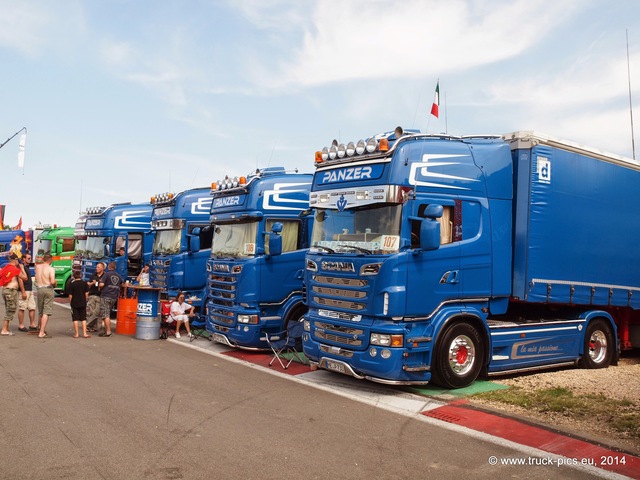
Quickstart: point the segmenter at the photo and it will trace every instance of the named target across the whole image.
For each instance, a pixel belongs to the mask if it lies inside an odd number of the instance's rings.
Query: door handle
[[[451,271],[448,271],[443,274],[439,283],[442,284],[457,284],[459,281],[459,270],[455,270]]]

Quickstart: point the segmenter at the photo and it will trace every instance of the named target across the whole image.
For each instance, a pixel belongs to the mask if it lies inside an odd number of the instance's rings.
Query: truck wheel
[[[283,326],[283,329],[286,330],[290,322],[303,322],[307,309],[305,308],[296,308],[287,318]]]
[[[63,291],[59,294],[63,297],[68,297],[67,293],[69,284],[71,283],[72,278],[70,277],[66,280]]]
[[[585,339],[584,352],[582,356],[582,366],[589,369],[604,368],[608,367],[612,360],[614,353],[615,343],[610,325],[604,319],[597,319],[590,322],[585,333]]]
[[[448,327],[444,332],[433,357],[432,366],[433,381],[443,387],[452,389],[466,387],[473,383],[481,371],[484,354],[479,331],[471,323],[463,322]]]

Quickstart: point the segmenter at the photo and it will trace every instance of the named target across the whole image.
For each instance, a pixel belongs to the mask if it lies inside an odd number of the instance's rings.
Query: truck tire
[[[290,322],[295,322],[293,321],[301,322],[304,320],[304,316],[307,312],[307,308],[303,306],[299,307],[295,307],[286,319],[282,329],[286,330]]]
[[[614,354],[615,343],[611,327],[607,321],[603,319],[595,319],[588,324],[585,334],[584,347],[581,364],[585,368],[589,369],[606,368],[611,364]]]
[[[481,371],[484,355],[480,332],[471,323],[463,322],[450,325],[442,334],[432,361],[432,368],[433,382],[443,387],[452,389],[465,387],[471,385],[476,379]]]
[[[72,279],[72,277],[69,277],[66,281],[64,287],[64,288],[61,293],[60,291],[60,296],[64,297],[68,297],[67,291],[68,291],[69,284],[71,283]]]

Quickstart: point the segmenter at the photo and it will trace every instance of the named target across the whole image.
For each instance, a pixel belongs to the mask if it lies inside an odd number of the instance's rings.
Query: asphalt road
[[[47,330],[54,338],[40,339],[17,331],[17,318],[11,323],[16,336],[0,338],[0,478],[5,479],[205,479],[374,479],[477,478],[590,478],[589,472],[543,464],[550,459],[528,459],[522,452],[407,417],[305,385],[167,341],[145,341],[118,335],[108,338],[72,339],[70,310],[57,305]],[[521,466],[490,466],[492,455],[500,463],[510,458],[534,463]]]

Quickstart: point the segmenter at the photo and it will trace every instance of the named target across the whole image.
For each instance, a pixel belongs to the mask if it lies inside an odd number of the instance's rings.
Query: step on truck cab
[[[105,207],[97,207],[89,208],[84,212],[86,216],[84,228],[87,238],[82,260],[82,278],[88,281],[94,273],[97,263],[102,262],[108,265],[112,261],[116,261],[116,270],[123,278],[133,282],[140,272],[143,263],[148,263],[153,243],[154,233],[151,228],[152,206],[148,203],[138,204],[120,203]],[[124,255],[119,255],[120,249],[124,247]]]
[[[206,263],[209,257],[213,230],[208,226],[212,200],[210,193],[211,189],[208,187],[191,189],[177,194],[169,193],[162,193],[150,198],[153,207],[152,222],[152,229],[156,232],[150,262],[150,284],[161,289],[161,299],[174,299],[179,291],[183,293],[191,305],[196,306],[196,312],[203,315],[206,278]]]
[[[226,180],[212,184],[211,225],[214,231],[210,258],[207,264],[207,328],[213,340],[234,347],[257,350],[269,348],[263,336],[282,330],[291,321],[301,321],[306,309],[303,300],[303,279],[305,250],[308,246],[312,217],[307,209],[312,175],[287,172],[281,166],[258,170],[250,176]]]
[[[507,135],[456,137],[405,132],[400,128],[359,142],[333,146],[316,153],[316,169],[309,201],[315,212],[311,246],[306,259],[307,314],[303,338],[304,352],[314,366],[360,378],[391,384],[423,384],[432,381],[448,388],[466,387],[480,375],[493,375],[576,364],[589,368],[605,367],[617,361],[618,349],[640,346],[640,276],[640,219],[637,206],[640,201],[640,166],[632,160],[531,132],[518,132]]]
[[[35,255],[35,263],[41,263],[44,255],[48,254],[52,255],[52,262],[51,264],[55,271],[56,282],[55,291],[58,293],[64,293],[72,279],[72,264],[75,253],[74,227],[60,227],[54,226],[44,228],[36,240],[37,248]]]

